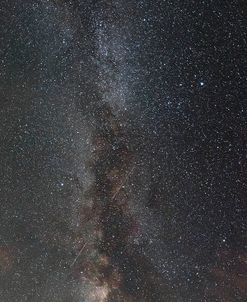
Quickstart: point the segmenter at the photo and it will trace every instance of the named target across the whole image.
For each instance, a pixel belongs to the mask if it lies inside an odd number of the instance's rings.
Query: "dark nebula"
[[[236,302],[247,301],[246,199],[247,193],[247,149],[246,142],[247,120],[247,54],[247,6],[244,0],[179,1],[87,0],[40,0],[34,1],[2,0],[0,10],[0,173],[0,302],[108,302]]]

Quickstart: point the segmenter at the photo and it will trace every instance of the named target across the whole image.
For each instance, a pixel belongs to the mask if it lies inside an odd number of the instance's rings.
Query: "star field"
[[[247,301],[246,263],[246,128],[246,84],[247,8],[244,1],[171,1],[51,0],[21,1],[2,1],[0,12],[0,122],[0,160],[1,164],[0,193],[0,297],[2,302],[46,301],[57,302],[126,302],[219,301],[226,302]]]

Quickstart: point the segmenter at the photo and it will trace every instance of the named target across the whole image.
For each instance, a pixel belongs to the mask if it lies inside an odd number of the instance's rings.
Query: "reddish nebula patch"
[[[218,299],[223,302],[234,302],[238,297],[238,301],[247,301],[247,256],[246,252],[242,252],[229,250],[223,250],[218,253],[218,261],[217,266],[212,269],[211,272],[215,281],[216,286],[215,289],[214,296]]]
[[[14,254],[13,256],[14,249],[13,247],[3,246],[1,246],[0,249],[0,271],[4,273],[11,271],[12,268],[14,264]]]

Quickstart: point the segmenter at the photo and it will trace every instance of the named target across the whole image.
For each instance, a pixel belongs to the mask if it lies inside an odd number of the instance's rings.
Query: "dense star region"
[[[247,190],[247,163],[246,142],[247,120],[247,55],[247,6],[244,0],[223,1],[119,0],[36,0],[32,1],[2,0],[0,10],[0,172],[0,302],[7,302],[200,302],[243,302],[247,300],[246,202]]]

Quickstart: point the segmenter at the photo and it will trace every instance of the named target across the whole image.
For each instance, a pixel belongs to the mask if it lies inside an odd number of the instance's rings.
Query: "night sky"
[[[157,0],[36,0],[32,1],[2,0],[0,7],[0,242],[0,302],[192,302],[247,302],[246,198],[247,194],[247,5],[245,0],[203,0],[199,1]]]

